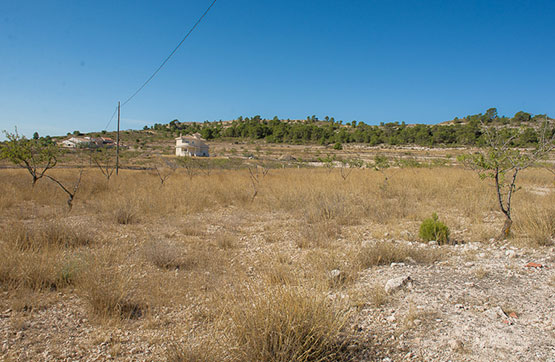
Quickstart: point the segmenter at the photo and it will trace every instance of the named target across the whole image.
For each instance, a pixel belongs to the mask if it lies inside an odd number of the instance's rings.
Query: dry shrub
[[[43,251],[31,250],[27,250],[23,251],[10,245],[0,245],[0,255],[2,255],[2,261],[0,264],[0,286],[4,289],[15,289],[26,288],[36,290],[56,290],[64,287],[72,283],[74,279],[75,271],[72,266],[65,259],[62,253],[56,250],[47,250]]]
[[[520,236],[520,243],[534,247],[552,245],[555,240],[555,208],[554,203],[550,205],[536,205],[530,206],[522,211],[517,218],[514,226],[514,230],[517,236]]]
[[[92,245],[95,240],[95,236],[92,232],[79,227],[72,227],[57,220],[52,220],[39,225],[33,224],[25,224],[21,222],[15,222],[9,225],[3,238],[9,243],[22,250],[39,250],[47,248],[73,248]]]
[[[444,256],[445,252],[440,249],[431,249],[399,244],[398,243],[381,241],[363,247],[358,255],[358,261],[362,268],[367,268],[380,265],[387,265],[394,262],[408,262],[413,261],[419,263],[426,264],[441,260]]]
[[[273,289],[268,289],[259,294],[253,292],[244,302],[236,304],[232,309],[230,315],[232,322],[231,330],[236,346],[231,351],[235,361],[337,361],[343,359],[343,353],[342,332],[346,326],[347,314],[342,308],[334,307],[325,295],[314,292],[305,292],[285,286]]]
[[[220,248],[225,250],[234,248],[236,245],[236,239],[232,234],[225,232],[224,233],[220,233],[215,236],[216,245]]]
[[[128,203],[123,203],[119,205],[114,209],[114,213],[115,221],[119,224],[125,225],[130,224],[136,223],[138,220],[136,209],[131,203],[127,202]]]
[[[474,273],[475,277],[480,280],[486,278],[489,274],[489,273],[485,268],[481,267],[480,267],[476,269],[475,268]]]
[[[93,314],[102,319],[134,319],[142,317],[148,311],[148,304],[145,297],[141,292],[137,282],[133,279],[136,275],[122,270],[99,258],[93,258],[88,264],[86,270],[80,274],[77,283],[79,291],[87,302]]]
[[[300,248],[306,248],[315,247],[324,248],[329,247],[331,242],[338,238],[341,233],[341,228],[335,221],[328,221],[324,222],[320,222],[315,224],[310,224],[302,225],[300,236],[296,241],[297,246]]]
[[[164,269],[181,269],[186,270],[191,269],[199,262],[192,256],[188,255],[179,247],[166,241],[153,241],[145,244],[143,252],[146,259],[158,267]]]
[[[186,222],[181,229],[182,233],[187,236],[191,236],[202,237],[206,235],[206,232],[202,230],[201,229],[198,224],[198,223],[194,224],[189,222]]]
[[[327,192],[324,191],[320,192],[313,192],[307,200],[303,207],[303,213],[308,223],[328,222],[332,220],[341,225],[353,225],[358,224],[361,212],[361,209],[357,202],[353,202],[347,194],[336,191]]]
[[[171,345],[166,352],[166,360],[169,362],[218,362],[223,360],[216,356],[216,352],[211,348],[209,348],[205,345],[198,346],[188,345],[183,346],[179,345]]]
[[[379,307],[383,305],[387,302],[388,295],[385,290],[384,286],[379,284],[374,284],[376,285],[373,285],[370,291],[370,303],[375,307]]]
[[[108,193],[110,189],[110,187],[109,182],[105,179],[92,179],[90,182],[84,183],[82,187],[83,189],[83,193],[87,192],[91,195],[89,196],[98,197],[102,197],[104,193]]]

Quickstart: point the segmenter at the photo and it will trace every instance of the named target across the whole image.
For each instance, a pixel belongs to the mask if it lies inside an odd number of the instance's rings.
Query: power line
[[[116,106],[114,111],[104,130],[107,130],[109,125],[110,125],[111,122],[114,118],[117,112],[118,108],[117,106]]]
[[[187,33],[179,43],[154,72],[131,96],[120,105],[123,107],[140,92],[157,74],[161,70],[182,44],[189,36],[195,29],[202,20],[207,14],[216,2],[218,0],[214,0],[202,15],[193,26]]]

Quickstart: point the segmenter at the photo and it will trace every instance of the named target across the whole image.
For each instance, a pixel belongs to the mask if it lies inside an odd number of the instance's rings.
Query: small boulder
[[[343,281],[344,277],[343,273],[338,269],[334,269],[329,272],[329,276],[332,281],[336,283],[339,283]]]
[[[517,255],[515,250],[506,250],[505,253],[506,256],[510,258],[515,258]]]
[[[504,312],[501,307],[497,306],[497,307],[492,308],[485,311],[485,313],[490,319],[507,318],[507,316]]]
[[[450,348],[454,351],[456,352],[460,352],[463,350],[464,346],[463,342],[457,339],[450,339],[448,343]]]
[[[406,275],[388,280],[384,288],[386,292],[386,293],[391,294],[396,291],[406,286],[411,283],[411,279],[409,275]]]

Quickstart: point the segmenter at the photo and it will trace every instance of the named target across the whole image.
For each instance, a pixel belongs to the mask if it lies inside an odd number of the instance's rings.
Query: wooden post
[[[117,131],[116,150],[116,175],[118,175],[119,171],[119,155],[120,135],[120,103],[118,100],[118,112]]]

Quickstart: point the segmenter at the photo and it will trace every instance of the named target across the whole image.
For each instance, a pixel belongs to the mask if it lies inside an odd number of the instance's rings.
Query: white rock
[[[437,246],[438,244],[439,243],[435,240],[431,240],[433,241],[429,241],[428,244],[430,246]]]
[[[390,294],[402,288],[407,285],[411,282],[411,279],[409,275],[405,275],[407,276],[403,276],[388,280],[385,286],[385,289],[386,293]]]
[[[506,318],[507,317],[501,307],[497,306],[489,309],[484,312],[490,319]]]
[[[462,350],[464,345],[462,341],[455,339],[451,339],[453,340],[449,340],[448,344],[453,351],[458,351]]]
[[[400,262],[398,263],[394,262],[389,265],[392,267],[400,266],[399,267],[405,266],[405,263]]]
[[[512,250],[506,250],[504,254],[510,258],[515,258],[517,255],[516,251]]]
[[[341,277],[341,271],[337,269],[333,269],[335,270],[331,270],[329,274],[332,279],[340,279]]]

